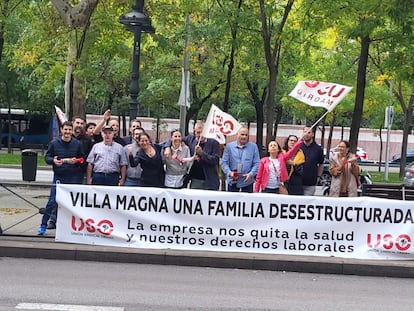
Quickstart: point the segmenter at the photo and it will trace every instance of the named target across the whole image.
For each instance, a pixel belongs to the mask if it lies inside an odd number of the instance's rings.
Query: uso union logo
[[[106,219],[101,220],[97,220],[90,218],[87,219],[77,218],[74,216],[72,216],[71,226],[74,231],[82,231],[86,230],[89,233],[93,233],[98,232],[102,234],[102,235],[109,236],[113,232],[114,228],[113,224],[110,220]]]
[[[369,233],[367,236],[367,246],[374,249],[378,248],[382,248],[386,250],[393,250],[403,252],[410,250],[412,239],[408,234],[402,234],[395,236],[391,234],[373,234]]]

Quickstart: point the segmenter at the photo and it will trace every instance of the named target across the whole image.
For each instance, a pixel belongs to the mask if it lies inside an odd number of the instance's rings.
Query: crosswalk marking
[[[60,311],[124,311],[123,307],[96,306],[81,305],[59,304],[36,303],[19,303],[14,309],[27,310],[37,310]]]

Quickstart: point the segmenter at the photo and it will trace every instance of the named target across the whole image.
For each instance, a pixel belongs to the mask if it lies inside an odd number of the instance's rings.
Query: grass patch
[[[385,172],[374,172],[370,171],[369,174],[371,175],[373,183],[389,183],[400,184],[403,182],[402,179],[399,178],[399,173],[393,173],[389,172],[388,175],[388,181],[385,181]]]
[[[0,154],[0,165],[17,165],[21,166],[21,161],[22,157],[21,154],[10,154],[4,153],[6,154]],[[38,166],[47,166],[46,162],[45,164],[44,156],[38,154],[38,157],[37,162]]]

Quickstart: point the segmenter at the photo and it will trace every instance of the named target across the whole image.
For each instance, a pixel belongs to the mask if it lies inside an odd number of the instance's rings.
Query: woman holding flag
[[[283,153],[281,148],[276,141],[271,141],[268,146],[269,157],[265,157],[260,160],[260,163],[258,173],[256,177],[256,182],[254,186],[254,192],[274,193],[277,194],[281,193],[281,188],[285,187],[285,182],[289,181],[289,177],[286,166],[286,161],[292,157],[299,149],[302,143],[302,138],[297,140],[293,147],[285,153]]]

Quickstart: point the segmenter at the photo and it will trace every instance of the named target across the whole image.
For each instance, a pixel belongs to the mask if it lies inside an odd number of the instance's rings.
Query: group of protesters
[[[323,171],[324,155],[322,147],[314,141],[314,128],[306,126],[301,137],[289,135],[282,148],[275,139],[268,144],[268,156],[262,157],[256,144],[249,141],[249,129],[243,125],[238,132],[236,140],[225,145],[224,151],[216,139],[202,137],[204,123],[199,122],[195,123],[192,134],[183,137],[179,129],[172,130],[170,139],[162,144],[153,143],[149,134],[142,128],[140,120],[130,121],[129,136],[120,138],[118,120],[111,117],[111,111],[107,110],[98,124],[88,123],[81,117],[76,117],[61,124],[59,137],[51,141],[45,156],[46,163],[53,166],[54,175],[50,194],[38,233],[44,235],[47,229],[55,229],[57,216],[56,187],[57,183],[117,186],[148,187],[163,187],[175,189],[186,188],[208,190],[220,190],[219,166],[226,179],[226,190],[230,192],[244,192],[248,193],[259,192],[279,194],[304,195],[313,196]],[[354,158],[349,156],[349,144],[345,141],[340,141],[339,152],[331,162],[330,170],[333,177],[333,196],[353,196],[343,181],[349,179],[359,169]]]

